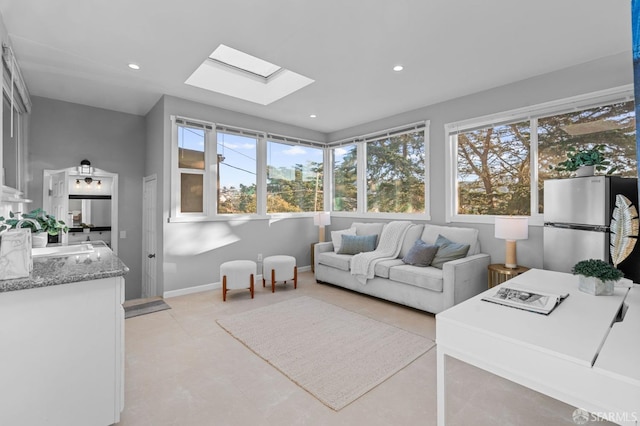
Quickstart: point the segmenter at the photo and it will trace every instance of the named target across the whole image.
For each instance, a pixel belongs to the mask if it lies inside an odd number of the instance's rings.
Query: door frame
[[[153,174],[143,178],[143,186],[142,227],[142,272],[141,297],[144,298],[158,296],[157,273],[157,263],[158,259],[157,254],[157,198],[157,175]],[[146,193],[149,188],[153,189],[154,199],[150,200]],[[149,282],[149,277],[148,270],[153,270],[153,282]],[[151,231],[153,234],[149,240],[147,232]],[[149,257],[152,253],[153,259]],[[146,223],[151,219],[151,223]]]

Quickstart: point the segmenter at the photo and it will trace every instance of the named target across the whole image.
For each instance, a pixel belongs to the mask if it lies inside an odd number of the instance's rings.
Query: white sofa
[[[481,253],[477,229],[433,225],[412,224],[404,235],[400,253],[396,259],[380,261],[375,266],[375,277],[362,284],[350,271],[350,261],[353,256],[348,254],[337,254],[334,250],[333,242],[317,243],[314,249],[314,262],[315,278],[318,283],[328,283],[436,314],[487,289],[487,268],[490,262],[490,255]],[[431,266],[422,267],[405,264],[402,259],[419,239],[429,244],[434,244],[439,234],[454,242],[471,245],[466,257],[444,263],[442,270]],[[378,234],[378,240],[384,224],[353,223],[356,235]]]

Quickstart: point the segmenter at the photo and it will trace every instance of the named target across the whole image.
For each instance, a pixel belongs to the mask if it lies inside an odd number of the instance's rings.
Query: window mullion
[[[265,137],[262,136],[257,139],[257,163],[256,167],[257,177],[256,182],[257,186],[256,191],[257,215],[267,215],[267,142]]]
[[[367,181],[366,158],[367,154],[366,147],[367,147],[366,142],[357,142],[357,213],[367,213]]]
[[[530,121],[530,216],[533,217],[539,214],[538,168],[538,119],[533,117]]]

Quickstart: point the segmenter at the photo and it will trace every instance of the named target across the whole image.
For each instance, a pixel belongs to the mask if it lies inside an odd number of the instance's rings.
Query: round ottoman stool
[[[293,280],[295,290],[297,287],[297,269],[295,256],[278,255],[274,256],[271,256],[264,258],[263,265],[263,287],[265,287],[265,280],[271,280],[272,293],[275,292],[275,285],[276,281],[284,281],[285,285],[287,280]]]
[[[257,266],[255,262],[248,260],[225,261],[220,267],[220,278],[222,285],[223,301],[226,301],[226,294],[228,289],[249,289],[252,300],[254,296],[254,277],[257,270]]]

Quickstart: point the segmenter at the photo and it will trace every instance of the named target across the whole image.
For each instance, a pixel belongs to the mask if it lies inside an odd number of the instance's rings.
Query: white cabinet
[[[0,293],[0,425],[80,425],[110,425],[118,422],[123,408],[124,384],[124,312],[122,306],[124,298],[124,278],[120,276],[95,280]]]

